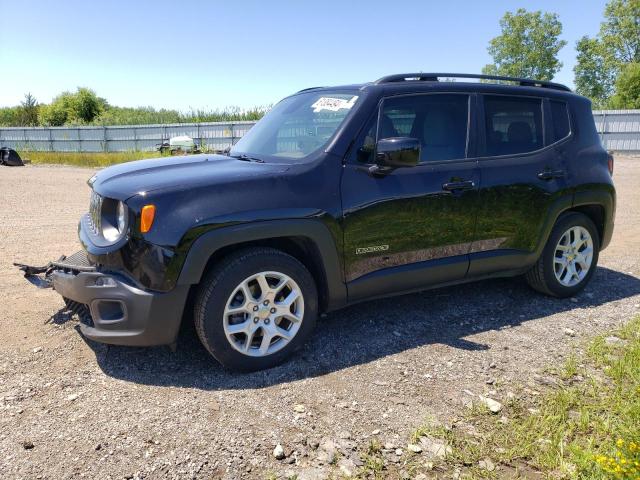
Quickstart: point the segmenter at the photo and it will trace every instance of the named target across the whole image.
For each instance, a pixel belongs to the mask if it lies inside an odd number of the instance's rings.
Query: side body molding
[[[215,229],[204,233],[195,240],[188,252],[177,282],[180,285],[191,285],[199,283],[209,260],[213,254],[221,248],[240,243],[286,237],[303,237],[313,242],[317,248],[320,262],[323,268],[327,287],[328,304],[326,309],[333,310],[341,307],[347,304],[347,292],[343,274],[343,268],[334,238],[330,230],[322,221],[313,219],[291,219],[285,220],[262,221],[244,224],[239,224]]]

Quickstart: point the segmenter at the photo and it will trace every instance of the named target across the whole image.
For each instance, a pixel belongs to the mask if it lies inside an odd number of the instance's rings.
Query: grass
[[[23,151],[19,153],[22,159],[30,161],[32,164],[67,165],[86,167],[104,167],[120,163],[136,160],[152,158],[156,158],[162,156],[159,152],[144,152],[140,151],[124,152],[97,153],[89,152],[51,152]]]
[[[563,367],[557,370],[558,386],[549,388],[534,401],[512,400],[501,412],[510,420],[506,424],[486,411],[473,409],[466,420],[476,429],[476,434],[427,425],[417,431],[413,439],[427,435],[443,439],[452,447],[452,454],[435,467],[437,471],[450,472],[459,468],[462,473],[461,478],[502,478],[507,471],[525,478],[558,478],[588,480],[605,479],[640,480],[640,316],[612,335],[619,340],[612,342],[601,336],[591,341],[586,352],[580,358],[573,354]],[[489,459],[500,468],[491,471],[479,467],[479,461]]]

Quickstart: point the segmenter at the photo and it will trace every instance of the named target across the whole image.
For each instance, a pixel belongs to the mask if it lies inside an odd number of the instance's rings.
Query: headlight
[[[104,199],[102,207],[102,219],[101,217],[102,233],[103,237],[108,241],[114,243],[123,237],[126,232],[128,221],[128,210],[125,204],[120,201]]]

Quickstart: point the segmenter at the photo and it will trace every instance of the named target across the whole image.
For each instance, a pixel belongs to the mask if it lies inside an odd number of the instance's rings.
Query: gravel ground
[[[89,202],[86,182],[93,170],[64,167],[1,168],[0,275],[0,478],[265,478],[270,474],[316,478],[348,471],[361,462],[358,454],[375,437],[390,450],[406,447],[408,435],[428,417],[446,423],[464,410],[465,390],[488,395],[499,401],[545,366],[558,363],[587,338],[624,322],[640,309],[640,158],[617,156],[615,176],[619,201],[614,240],[601,256],[600,266],[588,288],[574,299],[557,300],[535,294],[519,279],[487,281],[361,304],[332,314],[320,322],[312,342],[290,362],[269,371],[246,375],[227,373],[207,355],[190,327],[183,328],[177,350],[110,347],[85,341],[76,330],[76,321],[62,312],[62,299],[52,291],[35,290],[11,265],[14,260],[41,264],[77,250],[76,223]],[[282,447],[283,460],[275,459],[274,449],[279,443]]]

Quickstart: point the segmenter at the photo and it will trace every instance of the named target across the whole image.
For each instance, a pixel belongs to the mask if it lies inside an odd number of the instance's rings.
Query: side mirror
[[[390,169],[408,167],[412,167],[418,165],[420,161],[420,157],[421,145],[419,140],[415,138],[405,137],[394,137],[378,140],[376,147],[376,164],[384,169]]]

